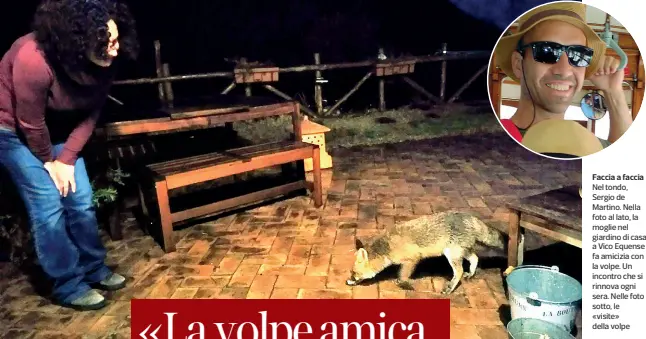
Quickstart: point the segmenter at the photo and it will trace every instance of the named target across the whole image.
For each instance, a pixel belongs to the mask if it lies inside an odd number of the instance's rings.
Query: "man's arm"
[[[52,161],[52,146],[49,131],[45,122],[45,113],[49,89],[53,81],[53,75],[44,58],[34,49],[27,47],[19,51],[14,62],[12,74],[16,99],[15,107],[18,126],[25,136],[28,147],[43,163]]]
[[[603,55],[599,63],[600,65],[596,73],[588,78],[596,88],[603,92],[604,100],[609,116],[609,128],[608,141],[613,144],[625,133],[632,123],[632,118],[623,89],[624,69],[619,69],[619,59],[615,57],[607,55]]]
[[[608,141],[613,143],[619,139],[628,129],[632,123],[632,117],[622,88],[614,89],[604,91],[605,103],[608,109],[609,119],[609,130]]]

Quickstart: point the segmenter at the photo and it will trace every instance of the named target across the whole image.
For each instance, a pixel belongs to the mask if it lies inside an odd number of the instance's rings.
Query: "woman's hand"
[[[44,163],[45,170],[46,169],[47,170],[55,185],[57,189],[61,194],[62,196],[62,184],[58,178],[56,171],[56,165],[52,161]]]
[[[57,178],[60,184],[59,190],[62,196],[66,198],[71,188],[71,192],[75,193],[76,189],[76,185],[74,177],[74,165],[68,165],[59,161],[54,161],[54,170]]]
[[[68,165],[58,161],[57,161],[43,163],[45,168],[54,182],[58,190],[63,197],[67,196],[71,187],[71,192],[75,192],[76,189],[76,185],[74,177],[74,165]]]

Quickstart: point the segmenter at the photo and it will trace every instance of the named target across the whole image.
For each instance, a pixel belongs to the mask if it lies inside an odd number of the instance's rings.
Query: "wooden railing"
[[[171,83],[181,81],[218,78],[228,78],[232,81],[220,94],[227,94],[238,86],[245,86],[245,95],[251,96],[251,87],[258,85],[275,95],[287,100],[299,101],[304,113],[313,117],[318,117],[335,111],[370,78],[374,76],[379,79],[379,109],[384,110],[386,106],[384,84],[386,78],[398,77],[405,83],[431,101],[438,104],[454,102],[475,80],[487,70],[487,63],[492,51],[447,51],[445,43],[438,53],[432,55],[410,56],[399,58],[376,58],[362,61],[326,64],[320,64],[320,53],[315,53],[314,58],[315,64],[297,66],[281,67],[253,62],[249,62],[243,58],[236,61],[236,65],[232,71],[225,71],[178,75],[170,75],[169,64],[162,62],[160,42],[155,42],[156,77],[122,80],[116,81],[114,85],[125,86],[148,84],[156,84],[158,88],[158,97],[164,107],[173,107],[174,96]],[[322,71],[367,68],[367,72],[357,83],[329,108],[324,109],[322,91],[320,81]],[[299,73],[302,72],[315,72],[314,97],[315,105],[311,109],[307,104],[288,95],[274,86],[279,80],[281,73]],[[446,99],[446,67],[447,61],[456,60],[474,60],[481,59],[485,60],[484,65],[467,80],[453,95]],[[439,96],[433,95],[410,77],[415,71],[415,65],[429,62],[442,62],[442,70]],[[384,55],[381,48],[378,55]]]

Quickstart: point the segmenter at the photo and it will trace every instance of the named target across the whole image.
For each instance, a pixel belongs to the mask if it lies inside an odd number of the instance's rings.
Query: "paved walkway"
[[[581,181],[581,161],[555,161],[535,156],[514,143],[505,135],[477,135],[469,137],[456,137],[375,147],[338,150],[333,152],[335,168],[324,172],[326,200],[324,207],[316,209],[306,197],[290,199],[182,230],[177,252],[165,255],[149,236],[145,236],[129,219],[124,241],[113,242],[105,237],[109,252],[108,264],[117,266],[116,271],[130,277],[127,289],[107,295],[113,303],[102,311],[78,313],[52,305],[47,299],[37,294],[25,275],[13,272],[8,264],[0,264],[0,328],[8,330],[4,337],[29,338],[130,338],[130,298],[436,298],[450,274],[448,263],[440,259],[419,269],[415,291],[402,291],[387,279],[371,286],[349,287],[344,284],[353,256],[351,252],[355,238],[378,233],[394,223],[448,208],[473,211],[493,222],[505,222],[507,215],[501,204],[509,197],[525,195],[558,185]],[[500,310],[507,305],[500,270],[505,268],[504,253],[494,253],[490,259],[493,264],[482,268],[472,280],[463,282],[451,297],[452,338],[494,339],[507,338]],[[530,249],[550,245],[538,238],[527,241]],[[569,264],[580,267],[580,251],[575,260],[568,259]]]

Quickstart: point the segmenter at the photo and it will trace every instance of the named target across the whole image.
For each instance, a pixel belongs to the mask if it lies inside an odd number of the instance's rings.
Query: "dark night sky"
[[[122,70],[119,78],[149,77],[154,75],[154,57],[153,40],[160,39],[162,47],[162,58],[169,63],[172,73],[180,74],[231,70],[232,65],[225,62],[224,58],[246,57],[250,60],[270,61],[279,66],[288,66],[312,63],[314,51],[321,53],[322,62],[359,61],[374,57],[379,46],[394,55],[405,54],[413,55],[432,54],[446,41],[450,50],[491,50],[503,28],[493,25],[501,14],[490,15],[484,12],[479,0],[458,0],[462,6],[474,6],[475,15],[486,19],[476,19],[446,0],[424,1],[403,0],[378,2],[364,0],[332,1],[288,0],[277,2],[242,0],[227,2],[207,0],[166,0],[129,2],[138,23],[142,52],[137,62]],[[2,11],[2,22],[14,21],[12,25],[4,25],[0,40],[0,47],[6,50],[14,39],[28,31],[31,18],[38,1],[34,0],[13,1],[12,11]],[[488,60],[449,62],[447,91],[449,96]],[[176,95],[189,95],[200,92],[222,91],[230,79],[185,82],[174,85]],[[338,98],[362,77],[365,70],[350,72],[342,70],[324,74],[336,90],[333,95]],[[294,75],[276,85],[291,95],[301,92],[311,97],[313,73]],[[439,92],[439,63],[423,65],[414,78],[435,93]],[[142,85],[133,92],[131,87],[115,88],[112,93],[126,101],[144,98],[156,98],[155,85]],[[466,95],[486,100],[486,84],[484,74]],[[496,13],[510,14],[505,0],[489,2]],[[515,13],[510,20],[528,8],[516,5]],[[542,0],[524,0],[524,3],[535,2],[546,2]],[[376,90],[369,88],[373,95],[376,101]],[[377,87],[369,81],[365,87]],[[349,81],[333,81],[335,77]]]

